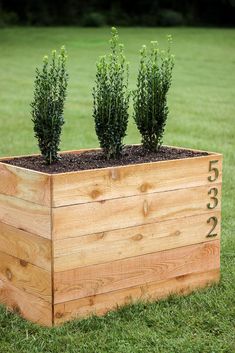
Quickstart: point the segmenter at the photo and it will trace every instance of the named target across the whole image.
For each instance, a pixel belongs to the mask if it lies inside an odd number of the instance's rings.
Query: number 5
[[[211,160],[209,163],[209,172],[213,171],[214,173],[214,177],[210,176],[208,178],[209,181],[212,182],[216,181],[219,175],[219,171],[218,168],[214,167],[213,168],[213,164],[218,163],[218,160]]]

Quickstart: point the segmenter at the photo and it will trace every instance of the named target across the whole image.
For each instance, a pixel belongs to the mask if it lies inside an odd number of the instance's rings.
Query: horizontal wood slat
[[[57,303],[103,293],[120,289],[144,284],[149,282],[165,280],[189,273],[198,272],[202,272],[214,269],[219,268],[220,264],[220,243],[218,239],[210,242],[188,246],[140,256],[111,262],[103,264],[90,266],[62,272],[54,273],[54,302]]]
[[[52,304],[46,301],[39,297],[30,294],[13,286],[12,284],[7,281],[0,280],[0,302],[5,305],[10,309],[15,312],[19,314],[26,319],[38,324],[48,326],[52,326]]]
[[[208,185],[195,188],[191,188],[165,192],[130,197],[70,206],[55,208],[52,209],[53,234],[54,240],[102,232],[117,229],[135,226],[183,217],[202,214],[212,210],[208,210],[207,204],[210,200],[208,193]],[[221,202],[220,203],[221,184],[212,184],[218,188],[218,204],[216,209],[219,210]]]
[[[176,220],[172,220],[110,231],[72,238],[68,238],[54,241],[54,271],[58,272],[91,265],[102,263],[164,250],[210,241],[212,240],[207,236],[211,229],[211,225],[207,222],[211,214],[206,213],[201,215],[181,218]],[[218,223],[213,232],[217,234],[216,239],[220,238],[220,212],[217,211],[212,214],[218,218]]]
[[[1,163],[0,161],[0,194],[12,196],[41,205],[50,206],[51,202],[50,181],[50,175],[45,174],[7,164]]]
[[[8,224],[16,228],[39,235],[46,238],[51,238],[51,210],[48,206],[43,206],[13,197],[12,196],[0,195],[0,222]]]
[[[26,292],[37,296],[51,303],[52,299],[51,272],[45,270],[29,263],[25,261],[6,254],[0,251],[0,279],[9,282],[14,286]]]
[[[202,288],[209,284],[218,282],[220,277],[220,272],[218,268],[207,272],[191,273],[163,281],[157,282],[153,282],[140,286],[122,289],[116,291],[83,298],[62,303],[56,304],[54,308],[54,321],[56,325],[60,324],[71,319],[85,317],[93,314],[98,315],[102,315],[111,310],[117,309],[117,308],[126,304],[132,303],[138,300],[154,300],[164,298],[174,293],[174,294],[185,295],[199,288]]]
[[[52,175],[52,206],[55,207],[110,199],[151,193],[177,189],[195,187],[209,184],[208,178],[209,172],[209,161],[215,159],[219,161],[216,165],[219,171],[219,175],[217,182],[221,182],[222,160],[221,155],[211,156],[207,156],[167,161],[163,161],[110,168],[92,170]]]
[[[0,222],[0,251],[13,256],[50,271],[51,269],[51,240],[33,234],[28,232],[23,231],[9,225]]]

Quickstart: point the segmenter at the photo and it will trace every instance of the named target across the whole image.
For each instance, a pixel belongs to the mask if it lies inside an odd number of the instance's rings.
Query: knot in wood
[[[22,259],[20,259],[20,265],[24,267],[26,267],[28,264],[28,262]]]
[[[5,272],[6,274],[7,279],[10,281],[11,281],[13,276],[11,271],[8,267]]]
[[[61,312],[56,312],[55,317],[59,319],[63,317],[63,313]]]
[[[93,191],[92,189],[91,195],[92,199],[94,199],[98,198],[101,194],[102,193],[98,190],[94,189]]]
[[[93,298],[89,298],[89,305],[92,306],[94,305],[94,299]]]
[[[148,183],[143,183],[140,187],[140,191],[144,193],[145,192],[150,188],[151,188],[151,185]]]
[[[138,241],[142,240],[143,239],[143,235],[139,233],[139,234],[134,235],[132,239]]]
[[[20,308],[17,304],[13,304],[12,308],[13,312],[18,313],[16,314],[21,314],[21,312]]]

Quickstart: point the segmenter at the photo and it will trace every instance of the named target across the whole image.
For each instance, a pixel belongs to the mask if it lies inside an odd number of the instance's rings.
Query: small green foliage
[[[32,119],[34,126],[35,137],[38,139],[38,143],[41,153],[47,164],[51,164],[59,159],[58,155],[61,133],[64,122],[63,113],[68,79],[68,75],[66,71],[66,61],[67,57],[65,48],[63,46],[59,55],[57,56],[55,49],[52,53],[51,64],[47,56],[44,57],[42,70],[36,69],[35,87],[34,94],[34,99],[31,104],[32,110]]]
[[[168,114],[167,98],[167,94],[171,84],[172,75],[172,71],[174,64],[174,57],[170,53],[171,36],[168,36],[168,47],[167,51],[160,51],[157,42],[151,42],[151,48],[148,53],[146,46],[143,46],[140,52],[140,63],[137,81],[137,88],[134,92],[134,119],[137,125],[139,131],[142,137],[142,143],[145,148],[150,151],[157,151],[161,145]]]
[[[96,83],[93,92],[94,105],[93,114],[96,132],[101,146],[107,159],[116,158],[120,158],[123,146],[123,139],[125,136],[128,123],[128,111],[130,95],[128,91],[128,80],[129,72],[125,57],[123,53],[124,48],[122,44],[119,44],[119,38],[116,28],[112,28],[112,37],[110,41],[111,51],[108,57],[106,56],[101,57],[97,64]]]

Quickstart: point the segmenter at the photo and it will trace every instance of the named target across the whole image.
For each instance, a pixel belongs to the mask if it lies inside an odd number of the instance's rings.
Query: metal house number
[[[218,222],[218,221],[217,217],[213,216],[214,217],[210,217],[207,221],[208,224],[212,223],[212,227],[208,234],[207,233],[207,237],[213,237],[217,236],[217,233],[213,233],[214,229],[215,229]]]
[[[211,160],[209,163],[209,172],[213,173],[207,177],[210,182],[215,182],[218,178],[219,174],[219,171],[217,167],[218,160]],[[211,201],[207,204],[207,208],[209,209],[213,209],[217,207],[218,203],[218,197],[217,199],[218,191],[218,190],[215,186],[208,191],[208,195],[210,195],[210,197]],[[218,223],[218,221],[217,217],[213,216],[207,220],[207,223],[212,225],[212,227],[208,234],[207,233],[207,237],[213,237],[217,236],[217,233],[213,231],[216,227]]]
[[[208,192],[208,195],[212,195],[210,197],[212,201],[211,202],[207,204],[207,208],[209,209],[213,209],[217,207],[216,206],[218,205],[218,199],[217,197],[218,193],[218,189],[214,187],[215,188],[211,188]]]
[[[208,180],[211,182],[213,182],[217,180],[219,175],[219,171],[216,165],[218,162],[218,160],[211,160],[209,163],[209,172],[213,172],[213,174],[209,176],[208,175]]]

